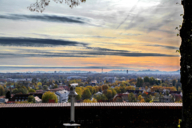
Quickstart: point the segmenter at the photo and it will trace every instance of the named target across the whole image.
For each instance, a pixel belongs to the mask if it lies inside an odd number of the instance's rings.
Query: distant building
[[[117,80],[119,81],[125,81],[126,80],[125,77],[122,77]]]
[[[107,81],[106,82],[112,83],[116,82],[116,79],[118,78],[114,77],[105,77],[102,79]]]
[[[91,86],[96,86],[97,82],[97,80],[94,80],[90,82]]]

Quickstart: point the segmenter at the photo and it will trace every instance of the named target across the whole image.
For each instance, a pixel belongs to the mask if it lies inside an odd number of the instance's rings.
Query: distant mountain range
[[[142,73],[142,74],[145,73],[158,74],[162,74],[166,73],[170,74],[169,73],[179,74],[180,72],[180,70],[174,71],[165,71],[153,70],[147,69],[149,70],[142,70],[136,71],[132,70],[128,70],[128,73],[139,73],[137,74]],[[113,70],[108,73],[127,73],[127,70]]]

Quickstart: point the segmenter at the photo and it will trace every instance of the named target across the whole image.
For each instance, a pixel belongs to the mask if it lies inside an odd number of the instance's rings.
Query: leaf
[[[176,35],[179,36],[179,34]]]
[[[180,14],[180,16],[183,16],[183,14]]]
[[[178,27],[177,27],[174,29],[178,29]]]
[[[179,25],[180,29],[182,26],[183,25]]]
[[[180,53],[180,50],[177,50],[175,51]]]

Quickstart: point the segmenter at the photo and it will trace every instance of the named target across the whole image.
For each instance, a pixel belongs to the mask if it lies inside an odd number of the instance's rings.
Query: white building
[[[65,90],[61,90],[63,91],[56,91],[55,93],[58,99],[58,103],[61,103],[68,102],[68,97],[69,91]]]

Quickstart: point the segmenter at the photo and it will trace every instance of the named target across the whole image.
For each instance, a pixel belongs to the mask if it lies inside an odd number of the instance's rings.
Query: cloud
[[[70,46],[85,45],[83,46],[87,45],[85,43],[81,43],[73,41],[62,40],[48,39],[32,38],[12,38],[12,37],[10,38],[0,37],[0,45],[7,46],[20,46],[35,47],[51,47],[60,45],[65,46]]]
[[[103,55],[115,56],[119,56],[134,57],[146,57],[157,56],[161,57],[159,56],[170,57],[178,57],[178,55],[170,55],[166,54],[154,53],[134,53],[122,52],[118,51],[120,52],[111,52],[97,51],[89,51],[91,52],[88,51],[84,52],[79,52],[79,54],[85,55],[83,54],[88,55],[96,55],[94,56]]]
[[[165,32],[171,34],[173,34],[174,33],[167,30],[171,30],[175,28],[174,23],[176,23],[181,19],[179,19],[179,15],[181,12],[181,10],[177,4],[176,6],[176,1],[174,0],[166,1],[168,0],[160,0],[160,2],[158,5],[148,8],[143,8],[138,11],[138,13],[137,13],[131,17],[127,23],[128,24],[125,28],[126,30],[129,29],[136,28],[143,31],[149,32],[156,31],[156,30],[159,31]],[[176,20],[177,18],[178,20]],[[162,28],[163,27],[165,28]]]
[[[11,14],[7,15],[0,15],[0,19],[18,20],[38,20],[48,22],[56,22],[67,23],[71,23],[84,24],[89,22],[90,20],[86,18],[80,17],[65,16],[51,15],[24,15],[14,14]]]
[[[179,49],[179,47],[170,46],[160,45],[147,45],[145,46],[149,46],[162,47],[168,49]]]
[[[54,51],[36,50],[31,50],[25,49],[27,50],[22,50],[12,53],[0,53],[0,58],[7,58],[24,57],[90,57],[107,56],[118,56],[135,57],[144,57],[155,56],[160,57],[158,56],[171,57],[178,57],[178,55],[172,55],[156,53],[130,53],[129,51],[121,50],[114,50],[108,49],[104,50],[98,49],[96,51],[96,49],[88,51],[77,51],[71,50],[65,51],[65,53],[62,51],[54,52]]]

